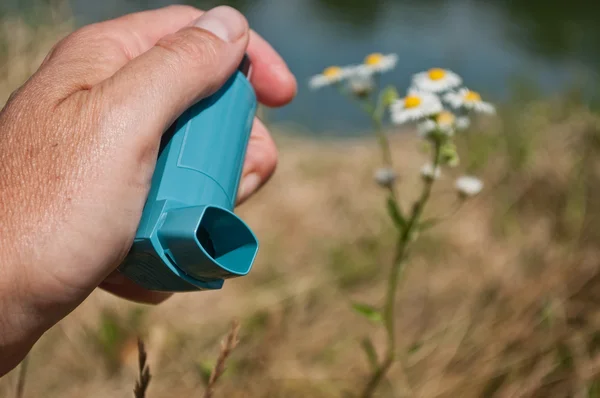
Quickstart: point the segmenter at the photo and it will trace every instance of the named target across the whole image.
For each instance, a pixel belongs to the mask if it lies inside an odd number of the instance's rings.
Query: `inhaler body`
[[[258,241],[247,225],[233,213],[244,160],[257,105],[255,93],[246,76],[247,67],[243,65],[218,92],[187,110],[163,137],[151,187],[132,248],[119,270],[133,281],[147,289],[161,291],[187,291],[220,289],[226,279],[246,275],[250,270],[258,250]]]

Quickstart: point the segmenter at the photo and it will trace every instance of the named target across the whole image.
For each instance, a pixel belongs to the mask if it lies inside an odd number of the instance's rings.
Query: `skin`
[[[233,72],[246,52],[253,61],[252,82],[260,102],[271,107],[286,105],[296,94],[296,81],[282,59],[266,41],[249,29],[245,19],[233,9],[219,7],[218,13],[237,25],[239,34],[227,41],[193,24],[204,12],[191,7],[174,6],[130,15],[85,27],[66,37],[53,48],[37,72],[13,94],[0,115],[0,299],[0,377],[19,363],[43,333],[81,304],[95,289],[100,288],[127,299],[155,305],[168,298],[167,294],[145,291],[114,271],[131,246],[150,184],[161,136],[173,121],[188,107],[217,90]],[[269,179],[277,165],[277,150],[266,128],[259,120],[255,120],[245,162],[238,203],[244,202]]]

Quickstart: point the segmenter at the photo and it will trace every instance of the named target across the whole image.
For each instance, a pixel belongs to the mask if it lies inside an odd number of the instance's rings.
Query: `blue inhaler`
[[[118,270],[144,288],[157,291],[187,291],[221,289],[225,279],[243,276],[250,271],[258,250],[258,241],[247,225],[233,213],[245,155],[257,104],[255,93],[249,81],[250,61],[246,56],[237,71],[218,92],[188,109],[163,136],[150,190],[132,248]]]

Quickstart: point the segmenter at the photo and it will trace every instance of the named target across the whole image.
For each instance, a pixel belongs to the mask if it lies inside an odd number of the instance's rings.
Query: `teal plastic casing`
[[[250,270],[258,250],[258,241],[248,226],[233,212],[246,151],[257,104],[255,93],[248,79],[249,61],[245,58],[239,69],[218,92],[188,109],[163,136],[151,187],[132,248],[119,268],[120,272],[146,289],[157,291],[187,291],[220,289],[226,279],[247,275]]]

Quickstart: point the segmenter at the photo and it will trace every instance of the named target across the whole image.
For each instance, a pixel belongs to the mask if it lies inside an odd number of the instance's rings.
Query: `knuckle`
[[[82,27],[75,31],[71,36],[79,37],[85,39],[92,38],[99,35],[102,35],[105,30],[103,23],[94,23]]]
[[[14,102],[23,89],[23,87],[21,87],[11,92],[6,102],[6,104],[10,104]]]
[[[110,54],[119,47],[119,42],[111,32],[106,30],[101,23],[84,26],[72,33],[60,41],[53,47],[48,56],[46,62],[50,62],[55,59],[67,56],[74,56],[80,53],[83,48],[88,53],[96,48],[101,49],[103,54]]]
[[[157,46],[169,52],[174,57],[177,62],[190,63],[199,68],[209,67],[218,64],[219,56],[221,45],[220,41],[214,37],[197,28],[187,28],[175,34],[169,35],[158,41]]]
[[[98,35],[98,27],[95,23],[81,28],[68,35],[57,44],[54,49],[54,53],[59,53],[64,50],[76,45],[85,44],[89,40],[93,38]]]

